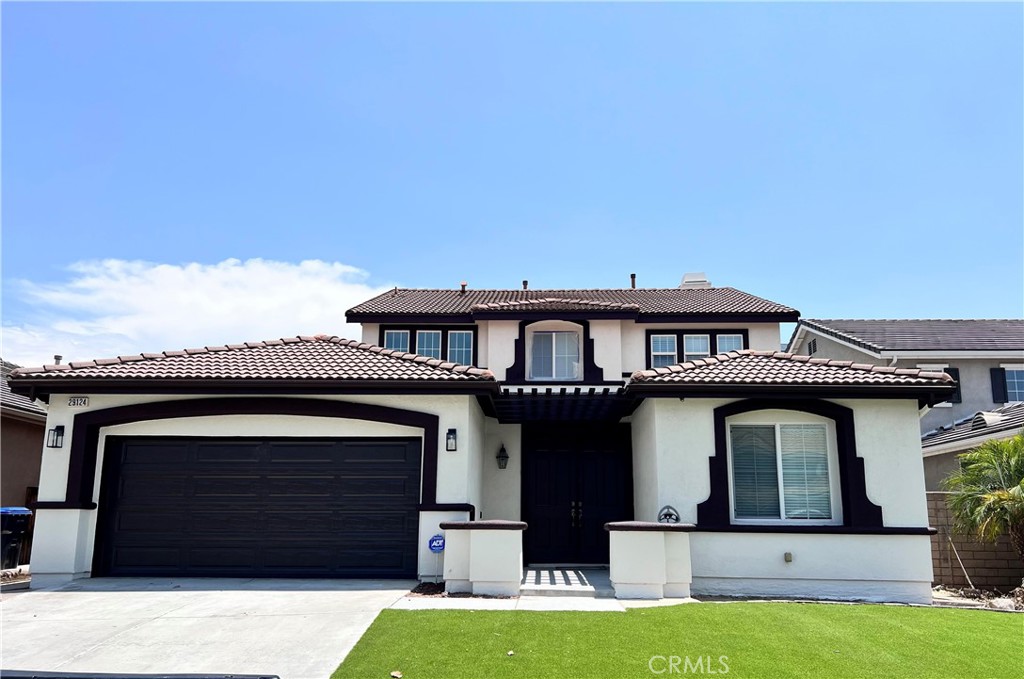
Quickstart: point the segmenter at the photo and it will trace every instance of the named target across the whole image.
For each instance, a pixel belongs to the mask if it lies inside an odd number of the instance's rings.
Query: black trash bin
[[[24,507],[0,507],[0,566],[4,569],[13,569],[19,566],[22,543],[28,528],[32,514],[31,510]]]

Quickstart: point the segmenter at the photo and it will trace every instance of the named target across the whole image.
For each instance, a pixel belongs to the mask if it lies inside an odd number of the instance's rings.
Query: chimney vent
[[[460,284],[461,289],[459,293],[465,295],[467,287],[468,283],[466,281],[462,281]]]
[[[690,272],[684,274],[679,288],[684,289],[693,289],[710,288],[712,287],[704,272]]]
[[[63,356],[61,355],[54,355],[54,361],[55,365],[60,365],[63,358]]]
[[[528,280],[523,280],[522,283],[523,286],[523,290],[528,290]]]
[[[636,274],[631,272],[630,277],[631,285],[631,289],[635,289],[636,287]]]

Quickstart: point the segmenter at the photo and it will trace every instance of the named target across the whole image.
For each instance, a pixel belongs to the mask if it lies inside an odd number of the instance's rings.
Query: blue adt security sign
[[[436,534],[429,539],[428,546],[431,552],[436,553],[444,552],[445,542],[444,536],[440,534]]]

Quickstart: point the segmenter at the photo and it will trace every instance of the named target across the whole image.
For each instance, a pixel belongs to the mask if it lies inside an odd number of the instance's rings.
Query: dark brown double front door
[[[525,560],[530,564],[608,564],[609,540],[603,525],[610,521],[631,520],[633,515],[632,462],[629,425],[530,424],[523,424],[523,469],[522,514],[529,527],[524,536]]]

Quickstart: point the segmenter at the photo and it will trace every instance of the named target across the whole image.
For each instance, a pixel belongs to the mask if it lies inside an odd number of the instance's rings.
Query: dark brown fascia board
[[[10,384],[13,392],[36,397],[44,397],[54,393],[121,394],[177,394],[181,393],[268,394],[379,394],[387,395],[406,394],[462,394],[473,395],[497,393],[500,387],[496,381],[452,381],[390,380],[353,382],[328,380],[205,379],[122,379],[100,378],[79,379],[65,378],[50,379],[38,378]]]
[[[768,313],[712,313],[690,314],[670,314],[640,313],[637,317],[637,323],[769,323],[798,322],[800,317],[799,311],[792,312]]]
[[[472,313],[451,313],[447,314],[429,313],[384,313],[370,312],[356,313],[346,312],[346,321],[350,323],[410,324],[470,324],[474,323]]]
[[[4,418],[8,418],[26,423],[42,425],[46,423],[47,415],[45,412],[32,411],[4,404],[0,408],[0,414]]]
[[[672,398],[703,397],[742,398],[750,397],[773,398],[813,397],[818,398],[869,398],[876,399],[899,398],[915,398],[920,404],[931,406],[947,400],[955,390],[953,385],[933,386],[891,386],[869,385],[811,386],[749,385],[726,384],[722,385],[695,385],[630,383],[625,390],[625,394],[640,398]]]
[[[482,320],[562,320],[615,319],[634,320],[638,323],[767,323],[799,322],[799,311],[779,313],[721,313],[673,314],[641,313],[635,310],[623,309],[604,310],[572,311],[543,311],[481,310],[472,312],[447,314],[387,313],[368,312],[358,313],[346,313],[346,321],[350,323],[407,324],[427,323],[436,324],[470,324]]]

